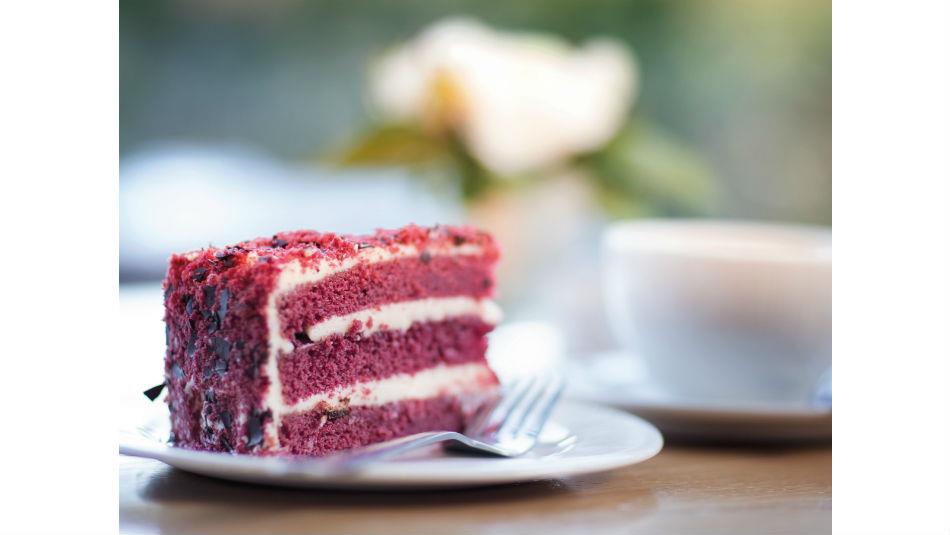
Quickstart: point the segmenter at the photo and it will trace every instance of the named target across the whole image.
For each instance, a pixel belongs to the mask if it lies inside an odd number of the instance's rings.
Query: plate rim
[[[153,459],[182,470],[222,479],[283,486],[323,488],[368,488],[395,489],[468,487],[565,478],[579,475],[604,472],[646,461],[659,453],[664,445],[664,438],[655,426],[643,418],[609,406],[566,398],[559,403],[558,409],[600,414],[611,418],[624,420],[641,439],[639,444],[614,451],[569,458],[569,462],[553,464],[546,458],[503,459],[504,465],[490,470],[470,470],[463,474],[455,470],[432,470],[432,460],[422,461],[408,460],[375,464],[359,472],[339,475],[319,468],[319,460],[300,459],[288,463],[286,458],[253,456],[191,450],[163,444],[127,431],[124,436],[133,440],[120,440],[119,453],[123,455]]]
[[[666,414],[688,414],[720,419],[726,418],[741,419],[766,419],[777,422],[823,420],[833,416],[833,408],[783,406],[778,404],[736,404],[721,402],[711,402],[704,404],[698,401],[686,400],[667,400],[656,398],[629,396],[630,397],[613,396],[606,394],[599,395],[581,390],[569,390],[565,395],[571,401],[601,405],[624,411],[662,412]]]

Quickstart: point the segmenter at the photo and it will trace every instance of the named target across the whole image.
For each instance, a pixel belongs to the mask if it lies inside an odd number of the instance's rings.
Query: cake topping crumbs
[[[272,243],[273,247],[277,248],[281,248],[286,247],[289,243],[288,241],[280,238],[276,235],[274,235],[272,239]]]
[[[158,398],[162,391],[166,386],[164,382],[160,384],[143,391],[143,393],[149,400],[153,401]]]
[[[419,258],[422,263],[427,264],[430,262],[432,257],[430,252],[426,250],[424,250],[421,254]]]
[[[315,255],[320,254],[321,256],[325,256],[325,253],[323,249],[319,247],[308,247],[303,250],[304,255],[311,257]]]
[[[192,279],[197,282],[201,282],[204,281],[207,275],[207,268],[202,267],[198,267],[193,271],[192,275]]]

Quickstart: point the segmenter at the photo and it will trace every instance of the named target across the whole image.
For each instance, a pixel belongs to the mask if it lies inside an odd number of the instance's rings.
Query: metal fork
[[[499,402],[478,413],[462,433],[451,431],[433,431],[414,434],[324,458],[325,462],[335,471],[348,472],[377,461],[401,455],[416,449],[441,442],[448,442],[447,448],[459,451],[505,457],[517,457],[530,451],[536,444],[540,433],[563,389],[564,384],[561,376],[544,376],[517,380],[507,386]]]

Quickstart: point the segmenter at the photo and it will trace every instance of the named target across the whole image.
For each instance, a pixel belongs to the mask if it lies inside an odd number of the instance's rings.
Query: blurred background
[[[597,261],[599,232],[611,219],[645,217],[717,217],[831,224],[831,4],[825,1],[630,1],[608,0],[392,2],[201,0],[158,2],[121,1],[121,91],[120,280],[154,294],[170,253],[297,228],[358,232],[408,223],[470,222],[496,232],[505,250],[499,290],[508,317],[561,326],[567,351],[585,352],[606,346]]]

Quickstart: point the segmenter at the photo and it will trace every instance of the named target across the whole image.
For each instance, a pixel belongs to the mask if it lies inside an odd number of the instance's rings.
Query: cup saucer
[[[608,352],[568,361],[566,376],[570,378],[566,395],[571,398],[609,405],[638,415],[652,422],[669,437],[687,440],[763,443],[828,441],[832,434],[832,412],[830,406],[782,403],[753,403],[733,401],[710,401],[684,398],[673,395],[651,382],[642,366],[634,356],[620,352]]]

